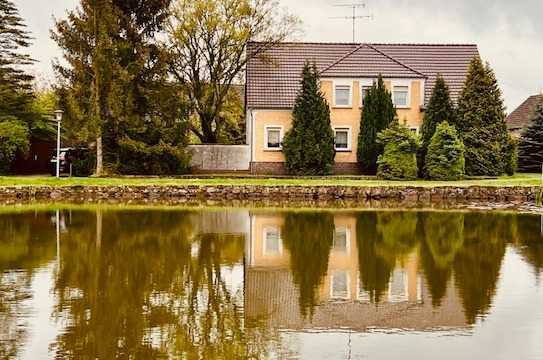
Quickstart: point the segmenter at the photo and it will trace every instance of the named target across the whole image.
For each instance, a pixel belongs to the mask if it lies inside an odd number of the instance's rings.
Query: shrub
[[[70,160],[72,165],[72,175],[76,177],[87,177],[93,174],[96,167],[96,154],[94,151],[90,151],[86,149],[76,149],[71,152],[70,156]]]
[[[505,172],[507,175],[512,176],[515,174],[518,168],[518,140],[513,138],[510,135],[507,144],[504,148],[504,150]]]
[[[437,126],[436,131],[429,144],[425,162],[425,173],[428,178],[434,180],[457,180],[463,178],[465,173],[465,167],[464,146],[457,133],[456,128],[447,122],[443,122]]]
[[[335,158],[334,135],[331,126],[329,107],[320,88],[318,72],[315,65],[311,66],[306,62],[303,71],[301,85],[301,89],[297,96],[294,107],[292,128],[285,136],[283,142],[283,151],[285,155],[287,171],[291,174],[300,175],[325,175],[331,173]]]
[[[26,125],[13,117],[4,117],[0,119],[0,173],[5,174],[9,172],[11,167],[11,164],[18,152],[27,153],[30,145],[29,140],[29,131]]]
[[[377,175],[381,178],[389,180],[407,180],[416,179],[418,175],[418,169],[416,155],[420,145],[420,141],[417,135],[404,126],[402,126],[397,123],[393,123],[391,127],[378,134],[378,142],[384,146],[384,152],[379,157],[377,162],[378,166]]]
[[[190,172],[190,156],[183,147],[166,144],[162,142],[156,145],[150,145],[125,137],[119,141],[119,171],[121,174],[134,175],[178,175]]]

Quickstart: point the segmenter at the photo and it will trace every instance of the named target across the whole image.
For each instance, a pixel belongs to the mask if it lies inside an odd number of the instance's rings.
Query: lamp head
[[[57,110],[55,112],[54,111],[55,119],[57,122],[61,122],[62,121],[63,113],[65,113],[61,110]]]

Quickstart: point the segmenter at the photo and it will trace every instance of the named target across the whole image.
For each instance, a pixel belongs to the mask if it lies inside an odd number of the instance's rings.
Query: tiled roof
[[[517,130],[527,128],[531,123],[538,107],[539,106],[543,106],[543,94],[535,95],[530,97],[525,101],[514,111],[508,116],[506,120],[507,124],[509,130]]]
[[[246,74],[247,88],[247,108],[292,108],[299,86],[300,76],[304,63],[308,60],[316,63],[322,77],[375,78],[380,74],[387,78],[426,78],[426,99],[429,99],[437,74],[442,73],[450,88],[452,97],[456,100],[462,87],[470,61],[479,54],[476,45],[440,45],[408,44],[351,44],[329,43],[282,43],[266,51],[262,57],[256,57],[249,61]],[[254,51],[262,44],[250,43],[247,51]]]

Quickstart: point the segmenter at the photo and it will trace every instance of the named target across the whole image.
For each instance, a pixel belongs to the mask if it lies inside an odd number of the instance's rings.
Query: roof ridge
[[[337,42],[330,41],[332,42],[304,41],[286,41],[275,44],[278,45],[284,44],[291,45],[351,45],[361,46],[365,44],[376,46],[441,46],[445,47],[448,46],[452,47],[469,46],[479,46],[475,43],[425,43],[405,42],[407,43],[392,42],[388,43],[384,42],[369,43]],[[253,44],[264,43],[259,41],[250,41],[248,43]]]
[[[352,55],[359,50],[365,45],[363,44],[361,44],[358,46],[353,50],[349,52],[340,58],[336,61],[331,64],[327,67],[320,71],[319,70],[319,75],[325,72],[341,62],[347,58]]]
[[[368,47],[379,53],[393,61],[406,68],[413,72],[414,72],[426,78],[429,77],[425,74],[424,74],[417,70],[409,66],[398,60],[393,57],[369,44],[366,44]]]

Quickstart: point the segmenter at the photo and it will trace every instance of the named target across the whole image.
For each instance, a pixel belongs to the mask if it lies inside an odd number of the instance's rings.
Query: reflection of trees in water
[[[124,211],[120,212],[103,212],[102,218],[102,239],[96,239],[95,223],[91,222],[87,214],[77,214],[80,226],[72,226],[62,244],[62,260],[55,291],[58,298],[56,317],[69,320],[67,330],[58,337],[54,347],[59,358],[104,358],[128,357],[143,358],[172,357],[195,358],[244,358],[248,350],[247,341],[260,339],[256,331],[249,333],[244,326],[241,296],[228,287],[222,272],[226,265],[242,262],[245,238],[238,236],[204,234],[191,239],[192,228],[188,212],[164,211]]]
[[[300,299],[299,302],[302,314],[305,318],[309,309],[309,316],[313,315],[315,305],[317,304],[317,293],[321,284],[328,271],[328,263],[331,250],[333,244],[334,224],[334,217],[329,213],[318,213],[294,212],[287,214],[282,233],[284,245],[288,250],[290,254],[291,271],[295,283],[299,290]]]
[[[50,214],[44,213],[22,213],[18,214],[0,214],[0,359],[17,358],[21,347],[27,337],[27,325],[21,320],[30,315],[25,303],[32,297],[30,287],[35,269],[54,259],[55,255],[55,233],[50,221]]]
[[[518,225],[517,227],[518,237],[517,246],[520,253],[527,262],[532,265],[537,276],[543,272],[543,218],[539,215],[531,215],[521,214],[516,217]]]
[[[473,324],[478,317],[486,314],[490,308],[495,294],[502,263],[505,255],[506,244],[513,239],[514,221],[514,216],[501,214],[481,213],[470,213],[465,216],[464,227],[464,239],[463,246],[456,255],[453,266],[456,286],[461,297],[468,323]]]
[[[357,217],[357,240],[361,285],[368,294],[372,302],[379,303],[383,295],[387,290],[391,275],[398,261],[403,260],[413,249],[417,242],[417,213],[413,212],[360,212]]]
[[[421,263],[432,298],[433,305],[437,307],[441,304],[442,300],[446,293],[452,273],[452,268],[456,255],[463,245],[464,237],[464,214],[460,213],[429,212],[420,214],[421,226],[423,233],[423,237],[420,252]]]

